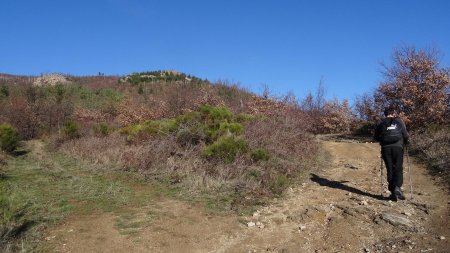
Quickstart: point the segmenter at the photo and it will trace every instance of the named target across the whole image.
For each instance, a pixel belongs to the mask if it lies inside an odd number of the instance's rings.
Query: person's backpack
[[[402,131],[402,124],[397,120],[393,118],[389,119],[391,120],[387,120],[382,123],[382,127],[380,135],[380,139],[382,143],[389,144],[391,144],[399,141],[403,138]]]

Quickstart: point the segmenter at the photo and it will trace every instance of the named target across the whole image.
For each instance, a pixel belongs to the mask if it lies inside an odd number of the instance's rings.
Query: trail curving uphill
[[[322,136],[320,142],[331,157],[326,165],[310,175],[310,180],[289,189],[284,197],[276,200],[247,217],[209,215],[200,208],[174,200],[162,200],[154,205],[139,208],[128,214],[131,218],[126,222],[139,224],[140,220],[151,219],[147,225],[127,234],[120,228],[121,218],[109,213],[69,218],[65,223],[49,230],[44,249],[59,252],[446,252],[450,252],[449,203],[448,193],[436,184],[421,165],[413,162],[411,166],[414,188],[413,199],[409,200],[410,196],[406,170],[404,187],[408,200],[400,202],[390,202],[380,196],[380,161],[378,144],[334,136]]]

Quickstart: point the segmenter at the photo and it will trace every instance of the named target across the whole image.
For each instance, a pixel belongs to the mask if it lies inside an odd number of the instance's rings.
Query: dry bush
[[[39,131],[38,120],[37,116],[32,107],[24,97],[15,95],[11,95],[8,100],[1,101],[0,105],[2,109],[0,112],[0,118],[5,122],[9,123],[15,127],[18,131],[21,138],[25,139],[29,139],[35,137]]]
[[[126,87],[123,86],[118,83],[119,77],[113,76],[86,76],[82,77],[72,77],[73,82],[92,90],[96,90],[104,88],[113,88],[120,91],[125,91]]]
[[[269,151],[270,154],[285,156],[289,154],[293,156],[304,154],[304,149],[310,145],[299,145],[299,143],[307,142],[311,141],[311,135],[307,132],[310,126],[310,122],[308,117],[299,112],[296,115],[280,114],[276,116],[264,117],[251,123],[246,127],[245,134],[250,148],[254,149],[261,147]]]
[[[253,94],[236,84],[224,81],[219,81],[212,86],[216,96],[224,102],[222,103],[236,113],[241,113],[243,112],[248,113],[248,103],[253,99]]]
[[[164,84],[160,94],[162,100],[166,102],[166,114],[164,114],[164,117],[174,117],[190,111],[196,110],[199,106],[203,97],[204,93],[201,87],[203,85],[196,83],[173,82]]]
[[[300,107],[308,116],[313,126],[310,131],[315,134],[320,134],[339,133],[348,132],[355,126],[357,119],[352,110],[347,99],[344,99],[341,103],[338,99],[328,100],[325,99],[325,93],[322,81],[321,81],[318,86],[315,94],[309,93],[300,103]]]
[[[313,126],[310,131],[315,134],[343,133],[348,132],[355,126],[357,119],[353,113],[348,101],[345,98],[341,103],[339,100],[335,99],[327,101],[322,97],[321,92],[318,92],[319,95],[314,96],[310,93],[301,103],[301,108],[308,116]]]
[[[31,86],[35,80],[37,78],[33,76],[21,76],[5,74],[0,74],[0,85],[6,85],[23,86],[23,85],[27,86]]]
[[[319,132],[324,133],[345,133],[349,132],[351,128],[354,124],[356,119],[352,112],[348,102],[345,98],[342,103],[335,99],[334,100],[328,101],[324,104],[323,111],[320,118],[320,124],[318,127]]]
[[[73,112],[73,106],[71,102],[61,97],[58,100],[58,96],[50,97],[43,88],[33,87],[25,84],[14,88],[9,96],[0,100],[0,105],[2,109],[0,112],[0,120],[12,124],[18,131],[21,138],[26,139],[34,138],[44,133],[48,133],[51,134],[56,132],[66,120],[70,118]]]
[[[354,107],[354,115],[355,113],[357,119],[365,122],[369,122],[374,123],[378,120],[379,120],[379,112],[376,111],[376,107],[373,96],[369,93],[366,93],[362,95],[357,95],[354,100],[353,109]]]
[[[119,169],[137,171],[153,174],[157,173],[156,171],[160,164],[164,163],[167,158],[171,156],[176,149],[176,142],[170,138],[159,138],[147,139],[145,142],[129,144],[125,137],[116,132],[105,137],[101,137],[90,135],[84,136],[78,139],[73,139],[66,142],[61,145],[60,150],[70,154],[75,157],[95,163],[105,164]]]
[[[412,139],[411,146],[412,152],[420,157],[429,164],[432,174],[444,178],[450,187],[450,170],[449,172],[450,164],[450,127],[446,126],[434,126],[427,129],[423,131],[416,131],[412,133],[411,141]]]
[[[136,172],[136,176],[150,180],[157,180],[172,184],[178,184],[190,192],[198,192],[208,189],[213,189],[218,190],[231,183],[226,180],[229,176],[229,172],[233,166],[216,164],[207,161],[201,155],[201,147],[191,146],[179,147],[173,135],[166,138],[151,138],[144,142],[129,144],[123,136],[117,133],[113,133],[106,137],[87,136],[65,142],[59,149],[77,158],[97,164],[101,164],[116,169]]]
[[[357,95],[354,100],[353,109],[354,115],[356,116],[354,130],[353,128],[353,133],[357,135],[368,136],[373,136],[374,132],[374,127],[377,121],[380,119],[379,114],[376,109],[376,107],[373,96],[369,93],[366,93],[362,95]]]
[[[260,180],[261,188],[267,191],[269,190],[275,193],[279,193],[287,186],[287,182],[284,183],[284,176],[288,180],[308,170],[316,158],[317,148],[314,138],[308,131],[312,122],[308,115],[294,108],[290,110],[281,111],[275,115],[252,122],[246,129],[245,134],[250,149],[254,150],[261,148],[266,151],[271,157],[269,161],[262,163],[248,171],[255,179]],[[280,183],[284,185],[276,185]]]
[[[392,58],[393,62],[392,66],[382,65],[385,67],[384,76],[384,81],[378,87],[374,95],[376,105],[380,113],[386,105],[394,105],[401,113],[401,115],[407,125],[411,128],[417,129],[425,126],[432,122],[436,124],[448,124],[449,106],[450,68],[440,67],[436,51],[423,49],[417,50],[413,47],[404,47],[394,51]]]

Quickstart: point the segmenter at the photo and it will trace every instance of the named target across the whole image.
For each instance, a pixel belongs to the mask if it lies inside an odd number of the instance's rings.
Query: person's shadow
[[[353,193],[373,198],[379,200],[386,200],[389,198],[379,195],[375,195],[350,186],[345,185],[344,183],[350,182],[348,181],[334,181],[323,178],[315,174],[311,173],[311,181],[315,182],[322,186],[330,187],[331,188],[343,190]]]

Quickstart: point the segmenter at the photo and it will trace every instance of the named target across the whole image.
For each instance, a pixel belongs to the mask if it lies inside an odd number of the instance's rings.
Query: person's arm
[[[402,121],[401,120],[402,128],[402,134],[404,142],[406,145],[409,144],[409,133],[407,131],[405,123]]]
[[[380,129],[381,123],[379,123],[375,125],[375,130],[373,138],[375,141],[380,142],[380,131],[381,133]]]

